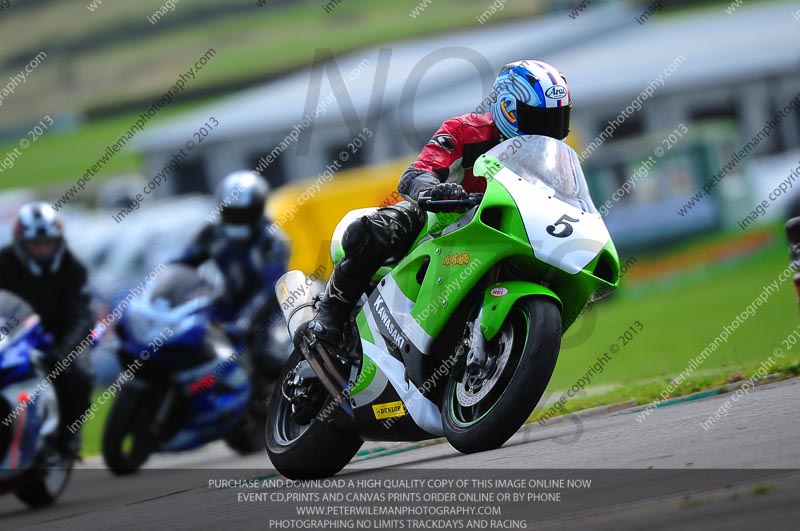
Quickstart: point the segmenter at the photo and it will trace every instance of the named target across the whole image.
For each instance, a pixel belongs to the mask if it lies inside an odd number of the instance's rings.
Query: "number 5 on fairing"
[[[581,220],[573,218],[564,213],[553,225],[548,225],[546,228],[547,233],[558,238],[565,238],[571,236],[574,230],[570,223],[576,223]],[[559,232],[556,232],[558,225],[563,225],[564,228]]]

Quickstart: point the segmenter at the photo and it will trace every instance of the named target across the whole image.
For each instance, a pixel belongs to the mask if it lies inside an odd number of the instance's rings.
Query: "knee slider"
[[[410,238],[413,240],[420,231],[427,220],[426,214],[414,203],[405,201],[395,205],[382,209],[370,216],[374,228],[380,228],[380,235],[384,237],[387,241],[391,241],[393,245],[399,241],[404,242]]]
[[[427,215],[416,203],[405,201],[395,205],[402,210],[409,220],[409,226],[413,235],[416,236],[427,223]]]
[[[361,256],[369,246],[370,239],[370,230],[369,223],[366,217],[362,217],[349,225],[342,236],[342,247],[346,256]]]

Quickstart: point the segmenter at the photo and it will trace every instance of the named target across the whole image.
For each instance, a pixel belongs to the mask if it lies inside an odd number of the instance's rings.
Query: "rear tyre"
[[[316,387],[307,392],[309,402],[301,406],[312,410],[293,411],[292,403],[284,395],[284,386],[293,370],[303,359],[302,354],[296,349],[290,357],[272,391],[268,407],[265,437],[266,447],[270,460],[278,472],[290,479],[317,479],[333,476],[345,467],[364,443],[357,434],[334,427],[330,414],[325,413],[334,411],[333,400],[316,381]]]
[[[464,368],[464,356],[456,365],[447,383],[441,412],[444,432],[451,445],[462,453],[471,453],[495,449],[503,445],[525,422],[545,391],[555,366],[560,348],[562,329],[560,310],[555,301],[542,297],[528,297],[516,301],[496,338],[487,344],[487,355],[495,357],[495,370],[482,382],[472,378]]]
[[[111,472],[116,475],[127,475],[136,472],[144,463],[155,449],[157,443],[156,436],[152,434],[151,427],[158,404],[146,399],[146,394],[137,389],[128,386],[122,388],[120,394],[114,402],[108,416],[104,429],[102,443],[102,452],[105,463]]]

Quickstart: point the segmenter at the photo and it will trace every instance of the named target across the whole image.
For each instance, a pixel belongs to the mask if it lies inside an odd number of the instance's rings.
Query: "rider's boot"
[[[73,364],[54,381],[54,386],[59,405],[59,422],[57,443],[58,449],[63,456],[80,460],[81,444],[80,428],[74,431],[71,429],[78,420],[83,417],[91,405],[92,377],[81,365]],[[51,358],[47,361],[52,363]]]
[[[342,347],[344,339],[344,328],[360,297],[369,287],[372,278],[386,260],[395,255],[402,256],[407,252],[428,219],[415,203],[403,202],[396,205],[380,209],[353,222],[345,231],[342,237],[343,259],[336,266],[314,319],[305,326],[300,327],[294,338],[295,344],[299,349],[303,336],[312,342],[315,337],[334,349]]]
[[[58,450],[63,457],[81,461],[81,454],[82,440],[80,432],[78,431],[74,433],[70,432],[68,428],[60,425],[57,442]]]
[[[357,303],[360,296],[366,288],[363,282],[356,282],[349,278],[343,270],[348,264],[346,259],[336,266],[314,317],[306,326],[300,328],[294,339],[295,345],[299,346],[301,338],[305,337],[310,340],[314,338],[321,340],[326,346],[334,350],[340,349],[344,341],[344,328]]]

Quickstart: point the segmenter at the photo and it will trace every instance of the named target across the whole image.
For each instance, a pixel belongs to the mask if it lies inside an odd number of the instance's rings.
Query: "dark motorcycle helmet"
[[[13,239],[15,252],[22,263],[33,275],[40,276],[45,272],[53,273],[57,271],[60,266],[66,246],[64,240],[63,221],[59,213],[54,210],[51,205],[43,202],[33,202],[24,205],[19,210],[13,225]]]
[[[259,174],[251,171],[237,171],[226,176],[218,187],[216,198],[220,207],[223,232],[229,237],[236,239],[247,239],[254,234],[254,229],[264,217],[264,210],[269,190],[269,186]]]
[[[525,60],[507,64],[500,71],[493,85],[493,100],[490,109],[494,123],[504,138],[511,138],[521,135],[540,135],[562,140],[566,138],[570,129],[571,94],[565,78],[552,66],[544,62],[532,60]]]

